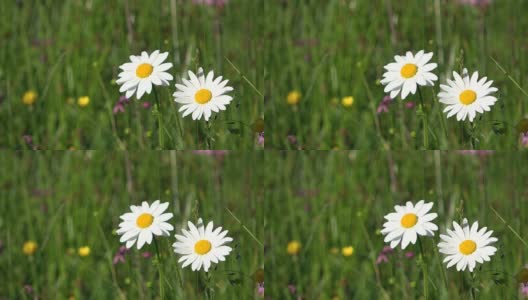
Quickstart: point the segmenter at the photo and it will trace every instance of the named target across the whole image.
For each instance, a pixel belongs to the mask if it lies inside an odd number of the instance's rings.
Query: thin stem
[[[420,107],[422,112],[423,124],[423,145],[425,149],[428,149],[428,119],[427,114],[424,103],[423,98],[420,87],[418,85],[417,89],[419,94],[420,102]]]
[[[159,282],[159,287],[160,299],[164,299],[163,279],[162,262],[156,237],[154,237],[154,243],[157,255],[158,260],[158,264]]]
[[[421,256],[421,260],[423,271],[423,286],[424,298],[427,300],[428,298],[428,291],[427,272],[427,265],[425,262],[425,258],[424,260],[425,255],[422,243],[422,241],[418,236],[418,240],[420,249]]]
[[[229,213],[244,229],[261,247],[263,247],[263,243],[245,226],[233,213],[230,209],[226,207],[226,209]]]
[[[156,88],[154,87],[153,87],[156,103],[156,109],[158,120],[158,136],[159,148],[162,149],[164,148],[163,143],[163,133],[162,124],[161,107],[159,99]]]

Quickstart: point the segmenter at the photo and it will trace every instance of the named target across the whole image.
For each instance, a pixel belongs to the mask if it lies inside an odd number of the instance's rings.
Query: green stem
[[[158,264],[159,282],[159,287],[160,299],[164,299],[163,279],[162,262],[156,237],[154,237],[154,243],[157,255],[158,260]]]
[[[422,241],[418,236],[418,240],[420,249],[421,256],[421,260],[423,271],[423,285],[424,299],[427,300],[428,298],[428,291],[427,272],[427,265],[425,262],[425,255],[422,243]]]
[[[153,88],[156,102],[156,109],[158,120],[158,138],[159,146],[160,150],[164,148],[163,144],[163,131],[162,124],[161,107],[159,99],[157,92],[157,91],[154,86]]]
[[[470,144],[472,150],[476,149],[477,145],[477,139],[475,138],[476,134],[476,126],[475,122],[470,122],[471,129]]]
[[[428,119],[427,114],[424,103],[423,98],[420,87],[418,85],[417,89],[419,94],[420,102],[420,108],[422,112],[423,124],[423,145],[426,151],[428,148],[428,144],[429,146],[428,139]]]

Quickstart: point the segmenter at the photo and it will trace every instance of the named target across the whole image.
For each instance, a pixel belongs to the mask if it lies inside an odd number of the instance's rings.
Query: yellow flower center
[[[459,250],[462,254],[467,255],[469,255],[475,252],[477,246],[475,242],[471,240],[464,240],[459,246]]]
[[[401,219],[401,225],[405,228],[410,228],[417,224],[418,218],[415,214],[411,213],[407,213],[409,214],[405,214]]]
[[[143,63],[139,65],[136,70],[136,75],[141,78],[145,78],[149,76],[150,76],[153,71],[153,67],[151,64],[145,63]]]
[[[477,97],[477,94],[472,90],[465,90],[459,95],[459,99],[461,103],[465,105],[469,105],[475,101]]]
[[[207,240],[200,240],[195,244],[194,249],[197,254],[202,255],[206,254],[210,251],[212,246],[210,242]]]
[[[211,100],[212,96],[212,94],[210,90],[206,89],[201,89],[196,92],[194,97],[196,102],[200,104],[204,104],[209,102]]]
[[[143,213],[137,218],[136,223],[140,228],[146,228],[150,226],[153,222],[153,218],[154,219],[152,215],[148,213]]]
[[[406,64],[401,68],[400,72],[402,77],[407,78],[411,78],[415,76],[418,70],[417,66],[414,64]]]

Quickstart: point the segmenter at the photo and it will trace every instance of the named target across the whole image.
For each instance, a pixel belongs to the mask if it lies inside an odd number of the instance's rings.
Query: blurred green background
[[[528,250],[526,224],[528,220],[528,168],[528,155],[504,152],[472,154],[440,151],[394,152],[338,151],[328,152],[312,151],[308,152],[284,152],[266,156],[266,222],[269,226],[265,234],[268,247],[265,256],[268,285],[267,295],[274,299],[424,299],[422,273],[418,245],[408,246],[405,250],[395,249],[393,253],[386,255],[389,261],[376,263],[385,245],[380,231],[384,222],[383,216],[393,211],[395,206],[410,201],[415,203],[422,199],[434,203],[432,211],[437,212],[439,217],[434,222],[440,227],[434,238],[425,240],[424,245],[429,272],[427,285],[430,299],[471,299],[470,292],[472,288],[476,299],[518,299],[519,287],[515,276],[528,262]],[[472,279],[468,272],[460,273],[453,268],[446,270],[447,287],[441,274],[446,265],[434,246],[453,220],[460,222],[464,216],[471,222],[478,221],[481,227],[488,227],[500,241],[494,245],[499,249],[491,261],[477,267]],[[291,241],[300,242],[300,249],[288,253],[287,248]],[[352,246],[354,251],[351,256],[342,255],[343,248]],[[512,230],[516,231],[524,241],[515,236]],[[494,210],[504,219],[504,224]]]
[[[257,135],[250,126],[263,115],[263,98],[259,95],[263,82],[262,73],[254,65],[262,65],[262,56],[257,48],[258,19],[253,17],[256,13],[254,1],[231,0],[221,7],[196,4],[189,0],[148,1],[130,0],[71,0],[63,1],[47,0],[43,1],[0,1],[0,107],[1,129],[0,147],[12,149],[155,149],[159,148],[157,114],[153,107],[145,109],[143,104],[155,105],[154,93],[144,96],[141,100],[131,99],[130,104],[124,106],[126,112],[112,113],[120,97],[119,86],[115,84],[120,65],[129,61],[129,55],[138,55],[144,50],[150,53],[157,49],[170,52],[167,61],[174,65],[170,72],[175,78],[168,87],[157,88],[160,95],[164,149],[252,149],[257,147]],[[197,71],[199,65],[229,80],[234,89],[231,95],[235,98],[226,110],[212,117],[208,128],[203,119],[197,123],[189,117],[182,119],[172,95],[175,90],[174,84],[187,76],[187,70]],[[22,100],[26,91],[32,91],[38,95],[32,105],[25,105]],[[91,102],[86,106],[78,106],[78,97],[88,96]]]
[[[264,266],[263,248],[249,233],[262,241],[264,230],[263,189],[260,184],[262,155],[258,153],[228,153],[202,154],[172,151],[154,152],[113,152],[91,151],[59,152],[4,152],[0,157],[0,188],[2,192],[0,223],[0,299],[116,299],[159,299],[159,279],[154,244],[145,246],[140,250],[133,248],[125,256],[126,262],[113,265],[112,261],[121,245],[116,230],[120,221],[119,216],[129,211],[129,205],[158,200],[170,203],[168,210],[175,215],[170,221],[175,228],[170,237],[159,239],[163,272],[165,279],[164,288],[167,299],[205,299],[203,290],[212,288],[214,299],[258,298],[254,273]],[[195,222],[200,217],[228,230],[234,241],[230,245],[234,250],[225,261],[209,272],[211,276],[207,284],[201,275],[177,264],[179,256],[173,253],[174,234],[187,226],[187,220]],[[37,243],[37,248],[33,255],[24,255],[23,244],[31,240]],[[90,255],[83,257],[78,254],[78,247],[90,247]],[[183,288],[178,284],[177,268],[183,276]],[[145,253],[150,253],[153,257],[145,258]]]
[[[485,6],[460,5],[458,0],[403,1],[389,0],[270,0],[266,6],[266,15],[274,15],[273,21],[263,24],[268,52],[264,66],[270,80],[266,81],[267,100],[265,113],[274,119],[268,122],[271,134],[265,147],[275,149],[423,149],[422,122],[417,112],[418,94],[401,101],[398,97],[389,107],[389,111],[378,114],[377,109],[385,94],[380,83],[385,65],[393,61],[395,55],[401,55],[410,50],[415,53],[422,49],[435,53],[431,61],[439,64],[435,72],[440,77],[435,87],[422,89],[429,122],[429,149],[470,149],[470,136],[479,139],[475,149],[516,149],[521,146],[515,124],[527,116],[528,90],[526,79],[528,68],[526,52],[528,48],[528,0],[496,0]],[[444,106],[438,102],[439,83],[444,84],[453,71],[461,72],[463,66],[471,72],[479,71],[480,76],[487,76],[499,90],[497,96],[499,100],[491,111],[476,120],[476,132],[467,122],[461,123],[452,118],[448,120],[443,112]],[[296,105],[289,105],[286,99],[291,90],[302,94]],[[343,97],[354,97],[352,106],[342,106]],[[525,93],[511,81],[508,74],[523,88]],[[496,60],[508,75],[491,59]],[[473,2],[490,2],[481,0]]]

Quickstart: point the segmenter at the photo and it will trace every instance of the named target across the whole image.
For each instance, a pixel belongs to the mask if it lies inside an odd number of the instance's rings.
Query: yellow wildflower
[[[26,255],[32,255],[36,252],[37,248],[37,244],[35,241],[31,240],[27,241],[23,244],[23,253]]]
[[[299,91],[295,90],[292,90],[287,96],[287,100],[288,104],[293,105],[297,105],[299,102],[301,97],[301,93]]]
[[[80,247],[78,250],[78,252],[79,256],[84,257],[89,256],[90,252],[90,248],[87,246],[83,246],[85,247]]]
[[[22,98],[22,102],[26,105],[33,105],[36,100],[38,95],[37,94],[35,91],[31,90],[30,90],[25,93],[24,94]]]
[[[348,107],[352,106],[354,102],[354,98],[352,96],[348,96],[343,98],[342,99],[342,105],[346,107]]]
[[[342,251],[342,255],[347,257],[353,255],[354,251],[354,248],[351,246],[346,246],[348,247],[343,247],[341,253]]]
[[[294,241],[290,241],[287,246],[287,253],[291,255],[296,255],[300,252],[301,248],[301,244],[299,241],[293,240]]]
[[[79,250],[77,252],[80,254],[78,255],[84,257],[90,255],[90,247],[86,246],[79,248]]]
[[[90,98],[87,96],[83,96],[78,98],[78,104],[80,107],[84,107],[88,105],[90,101]]]

